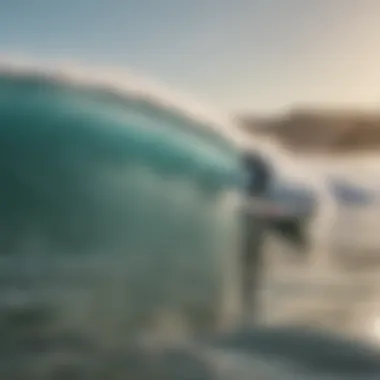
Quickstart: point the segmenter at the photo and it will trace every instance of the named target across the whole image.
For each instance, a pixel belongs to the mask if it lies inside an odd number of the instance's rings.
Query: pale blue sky
[[[355,104],[365,107],[377,105],[380,101],[380,0],[0,0],[0,53],[19,53],[125,67],[158,79],[173,87],[227,110],[248,109],[263,111],[280,109],[296,103],[311,102],[334,104]]]

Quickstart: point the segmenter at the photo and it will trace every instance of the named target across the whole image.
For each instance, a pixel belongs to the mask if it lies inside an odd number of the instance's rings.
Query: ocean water
[[[10,366],[0,363],[2,378],[16,374],[18,369],[38,378],[51,378],[48,373],[98,359],[99,365],[146,336],[179,339],[195,333],[215,331],[232,325],[239,317],[239,297],[240,207],[245,178],[236,147],[201,121],[156,102],[137,96],[115,94],[107,88],[96,88],[38,74],[4,72],[0,77],[0,319],[1,348]]]
[[[164,97],[151,98],[139,84],[125,92],[118,80],[83,79],[82,74],[34,68],[30,72],[13,68],[0,73],[0,378],[41,379],[160,379],[252,379],[263,376],[267,378],[326,378],[332,368],[318,371],[301,355],[290,358],[297,334],[288,336],[288,343],[278,344],[278,333],[237,334],[235,339],[215,345],[207,341],[209,334],[231,329],[239,320],[239,260],[241,232],[241,204],[245,175],[241,168],[237,138],[228,139],[222,124],[199,116],[199,112],[185,112]],[[280,152],[277,158],[288,177],[313,184],[323,199],[330,199],[323,185],[321,172],[303,169],[282,158]],[[373,371],[373,355],[369,354],[364,368],[356,378],[362,379]],[[316,223],[325,232],[330,203],[326,205]],[[342,360],[335,370],[334,379],[342,372],[348,377]],[[282,349],[274,356],[262,351],[267,346]],[[312,338],[307,344],[312,350],[315,343]],[[315,234],[316,243],[325,235]],[[204,338],[193,342],[194,335]],[[298,310],[293,308],[293,321]]]

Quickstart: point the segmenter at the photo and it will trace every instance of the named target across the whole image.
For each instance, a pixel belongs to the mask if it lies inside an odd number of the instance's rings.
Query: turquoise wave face
[[[114,349],[128,343],[130,337],[153,326],[164,325],[163,320],[179,320],[192,331],[202,331],[216,328],[229,312],[236,313],[238,256],[240,249],[240,232],[239,201],[244,188],[244,175],[238,152],[218,136],[183,117],[154,105],[130,99],[121,99],[110,94],[57,84],[34,78],[2,77],[0,81],[0,286],[1,300],[22,299],[27,310],[41,308],[50,316],[39,331],[43,331],[47,324],[55,326],[55,330],[80,335],[91,341],[93,347]],[[7,328],[10,335],[17,324]]]

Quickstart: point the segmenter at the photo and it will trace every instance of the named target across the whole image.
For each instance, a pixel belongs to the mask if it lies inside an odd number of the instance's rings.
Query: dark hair
[[[272,176],[272,171],[269,163],[260,154],[254,153],[249,152],[244,154],[243,158],[243,162],[248,172],[249,179],[248,184],[248,191],[249,195],[260,195],[266,192],[268,188],[270,180]]]

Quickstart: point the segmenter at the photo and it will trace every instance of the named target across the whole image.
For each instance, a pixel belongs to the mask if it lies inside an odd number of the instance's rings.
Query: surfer
[[[244,213],[244,239],[242,263],[242,274],[243,282],[242,286],[243,298],[243,303],[246,314],[250,319],[255,317],[258,308],[257,301],[257,295],[263,270],[263,249],[264,235],[267,221],[249,207]],[[256,198],[265,198],[268,189],[271,177],[271,171],[269,165],[260,155],[253,153],[246,153],[243,159],[248,175],[247,194],[248,202]]]
[[[308,212],[306,217],[293,207],[289,207],[288,202],[271,196],[271,184],[275,174],[270,162],[257,153],[249,152],[244,155],[243,160],[248,176],[248,181],[246,191],[247,203],[244,213],[244,241],[242,259],[242,273],[243,281],[242,285],[243,301],[246,314],[251,322],[256,317],[259,309],[258,296],[259,289],[265,269],[264,265],[265,255],[264,246],[266,237],[268,233],[275,235],[294,248],[299,252],[306,253],[309,242],[306,233],[307,221],[312,213]]]

